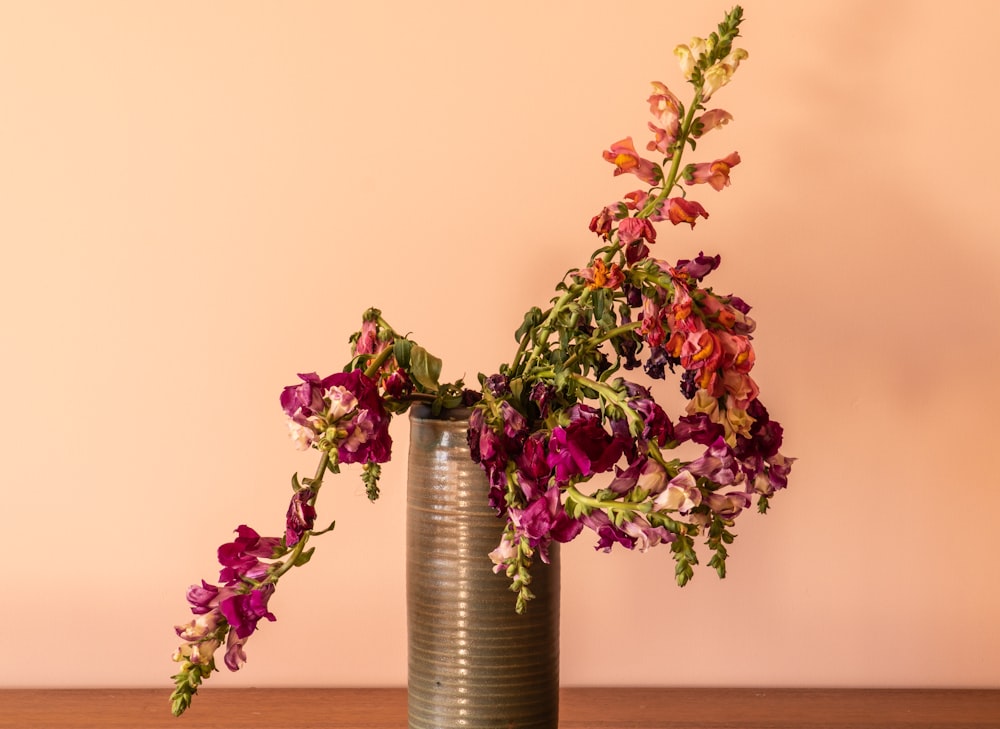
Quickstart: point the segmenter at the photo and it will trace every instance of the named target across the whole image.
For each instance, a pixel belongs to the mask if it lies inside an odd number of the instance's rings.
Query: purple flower
[[[674,427],[675,438],[681,443],[689,440],[702,445],[710,445],[725,434],[723,426],[712,421],[706,413],[697,413],[678,418],[678,422]]]
[[[231,585],[247,577],[251,579],[259,579],[267,573],[268,565],[260,562],[258,558],[273,558],[280,547],[280,538],[260,537],[256,531],[245,525],[240,525],[237,530],[238,538],[232,542],[221,545],[218,550],[218,559],[223,568],[220,573],[220,581]]]
[[[529,397],[530,400],[535,403],[539,410],[540,416],[544,418],[548,417],[551,408],[551,404],[555,396],[555,388],[548,384],[543,382],[537,382],[532,388]]]
[[[504,433],[508,439],[518,442],[523,441],[527,436],[527,422],[524,416],[519,412],[507,401],[502,401],[499,407],[504,425]]]
[[[219,609],[239,638],[248,638],[256,629],[258,621],[263,618],[273,621],[277,618],[267,610],[267,604],[274,591],[274,584],[266,584],[247,593],[234,595],[224,600],[220,604]]]
[[[645,425],[642,435],[644,439],[654,441],[661,446],[674,439],[674,429],[669,417],[666,413],[652,397],[647,389],[632,383],[626,383],[626,389],[631,398],[628,405],[642,417]]]
[[[230,631],[228,636],[227,647],[224,659],[226,666],[232,671],[238,671],[246,661],[246,654],[243,648],[248,638],[239,638],[235,631]]]
[[[323,399],[324,385],[316,373],[297,375],[303,382],[299,385],[288,386],[284,388],[280,396],[280,402],[285,414],[295,422],[304,425],[308,423],[308,418],[314,415],[322,414],[325,406]]]
[[[488,497],[489,504],[501,515],[506,511],[506,467],[508,456],[504,439],[486,422],[483,408],[475,408],[470,416],[467,438],[472,460],[480,465],[486,474],[491,485]]]
[[[623,522],[621,528],[623,532],[634,540],[633,547],[638,548],[640,552],[644,552],[649,548],[662,543],[669,543],[676,539],[675,535],[664,527],[653,527],[643,516],[636,514],[632,520]]]
[[[687,275],[699,281],[720,265],[721,261],[721,255],[707,256],[700,252],[698,256],[692,261],[688,260],[679,260],[675,267],[676,271]]]
[[[687,465],[687,470],[695,476],[707,477],[716,484],[727,486],[736,482],[738,475],[742,478],[739,467],[732,451],[723,438],[719,436],[705,451],[702,456]]]
[[[509,378],[501,374],[494,374],[487,378],[486,383],[486,387],[491,394],[495,397],[502,397],[510,392],[509,382]]]
[[[216,607],[224,595],[220,596],[220,588],[203,580],[201,586],[193,585],[188,589],[186,596],[188,601],[191,606],[191,612],[197,615],[208,613]]]
[[[530,502],[540,497],[546,490],[551,473],[551,469],[546,459],[546,445],[547,437],[544,432],[537,431],[529,436],[522,446],[522,450],[515,460],[517,471],[518,481],[525,498]]]
[[[316,511],[313,505],[308,502],[316,495],[311,489],[305,488],[299,490],[293,494],[286,515],[286,523],[285,542],[288,547],[293,547],[300,541],[304,533],[313,527],[316,515]]]
[[[527,508],[514,512],[512,516],[519,534],[527,537],[531,546],[536,549],[544,562],[548,562],[548,545],[553,540],[560,542],[570,542],[582,529],[583,525],[578,521],[570,518],[563,509],[560,498],[561,490],[557,487],[552,487],[541,497],[529,504]]]
[[[597,533],[599,538],[598,542],[595,546],[595,550],[610,552],[613,546],[617,543],[631,550],[635,544],[635,539],[613,525],[606,513],[600,510],[595,510],[579,519],[583,524]]]

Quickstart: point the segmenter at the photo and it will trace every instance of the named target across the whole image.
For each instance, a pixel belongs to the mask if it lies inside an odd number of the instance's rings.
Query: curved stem
[[[625,502],[613,500],[604,500],[585,495],[573,486],[569,486],[565,490],[570,499],[593,509],[599,509],[603,511],[613,510],[646,513],[652,512],[652,505],[649,501],[637,502]]]
[[[393,353],[393,346],[386,346],[382,351],[377,354],[364,371],[366,377],[371,378],[375,376],[381,368],[381,367]]]

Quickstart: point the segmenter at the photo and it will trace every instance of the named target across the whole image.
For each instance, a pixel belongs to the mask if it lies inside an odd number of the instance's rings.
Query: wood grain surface
[[[565,688],[561,690],[560,727],[564,729],[938,729],[1000,729],[1000,690],[892,690]],[[191,709],[179,719],[169,713],[169,690],[0,690],[0,729],[334,729],[402,729],[406,727],[406,689],[205,689],[199,692]]]

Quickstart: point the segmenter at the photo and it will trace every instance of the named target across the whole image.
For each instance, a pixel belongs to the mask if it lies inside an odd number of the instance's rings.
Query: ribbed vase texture
[[[488,482],[480,467],[471,460],[467,443],[468,410],[451,410],[436,418],[424,407],[411,409],[407,509],[408,711],[410,729],[544,729],[558,728],[559,606],[558,548],[554,544],[549,565],[534,561],[531,587],[536,596],[522,616],[514,611],[516,594],[509,590],[509,578],[493,572],[488,554],[498,545],[504,525],[487,503]]]

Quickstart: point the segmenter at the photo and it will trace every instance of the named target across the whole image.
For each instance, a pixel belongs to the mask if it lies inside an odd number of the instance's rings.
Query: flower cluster
[[[675,51],[693,94],[686,105],[665,85],[656,81],[649,99],[651,139],[645,148],[656,160],[639,154],[630,136],[614,143],[602,154],[618,175],[632,175],[644,184],[597,212],[588,226],[601,242],[585,265],[566,274],[549,309],[531,308],[515,334],[518,346],[513,359],[491,376],[479,375],[479,391],[440,382],[441,361],[387,324],[376,308],[365,312],[360,330],[351,337],[352,358],[344,370],[325,377],[304,373],[279,396],[294,444],[321,454],[313,478],[293,478],[283,537],[264,537],[241,525],[234,541],[219,547],[220,578],[190,587],[187,596],[194,618],[176,630],[183,642],[174,657],[183,667],[174,678],[173,713],[181,714],[215,666],[214,655],[225,644],[225,666],[236,671],[246,660],[244,645],[262,619],[275,620],[268,605],[280,577],[311,559],[310,538],[333,528],[315,530],[317,499],[326,473],[338,473],[341,464],[360,464],[369,499],[377,499],[380,465],[391,457],[390,419],[418,401],[433,408],[472,407],[468,433],[470,454],[488,476],[489,502],[498,514],[498,545],[490,555],[494,570],[510,577],[519,613],[530,601],[533,560],[548,561],[551,543],[568,542],[589,529],[601,551],[670,545],[679,585],[687,584],[698,561],[694,540],[702,535],[712,555],[709,565],[723,577],[733,521],[755,501],[763,513],[775,492],[785,487],[793,459],[781,455],[783,428],[769,416],[751,373],[756,361],[750,306],[739,296],[717,293],[703,282],[721,263],[720,255],[698,255],[669,262],[651,256],[659,222],[693,227],[710,213],[687,193],[693,189],[725,190],[741,157],[735,151],[713,160],[682,164],[685,151],[734,120],[729,111],[705,105],[730,80],[747,53],[734,46],[743,12],[737,6],[707,39],[696,38]],[[687,405],[673,420],[652,392],[670,370]],[[635,382],[632,372],[648,377],[648,386]]]
[[[267,607],[277,582],[290,568],[308,563],[314,548],[305,549],[308,539],[330,529],[315,532],[316,500],[326,472],[338,472],[340,463],[360,463],[370,499],[378,496],[379,464],[390,459],[392,443],[388,430],[391,415],[385,406],[392,402],[384,397],[375,378],[390,357],[367,356],[372,352],[361,352],[359,362],[370,358],[375,366],[369,372],[356,367],[322,378],[314,373],[298,375],[301,383],[285,387],[279,399],[288,421],[292,439],[300,449],[312,447],[322,454],[314,478],[292,478],[293,493],[287,509],[284,536],[263,537],[246,525],[238,526],[236,539],[218,548],[218,560],[221,566],[218,585],[203,581],[190,587],[186,595],[194,619],[175,628],[183,642],[173,656],[182,666],[174,677],[173,712],[178,716],[188,707],[199,684],[215,670],[215,652],[225,644],[224,665],[236,672],[246,660],[244,646],[261,619],[276,620]],[[376,311],[371,318],[379,319]]]
[[[651,139],[645,148],[660,155],[660,162],[639,155],[631,136],[614,143],[602,154],[618,175],[633,175],[648,186],[629,192],[594,215],[589,227],[603,242],[585,267],[569,273],[551,309],[530,311],[517,335],[519,348],[514,360],[483,381],[483,397],[471,419],[468,445],[490,479],[490,502],[506,520],[505,532],[492,556],[496,569],[510,576],[520,612],[531,598],[530,567],[535,556],[546,562],[550,543],[570,541],[586,528],[597,534],[596,548],[607,551],[616,546],[643,551],[658,544],[670,544],[680,585],[688,582],[697,561],[693,538],[706,533],[713,567],[723,576],[733,520],[757,498],[759,511],[766,511],[772,493],[786,485],[792,460],[781,455],[782,426],[770,419],[751,374],[756,359],[751,338],[756,325],[743,298],[717,294],[702,281],[720,265],[721,257],[703,254],[671,263],[651,257],[659,221],[693,226],[710,215],[702,204],[688,197],[688,190],[702,184],[720,192],[731,184],[731,171],[742,161],[736,151],[711,161],[680,164],[687,146],[733,120],[730,112],[704,105],[732,76],[747,52],[733,47],[742,15],[737,7],[708,39],[695,39],[675,51],[694,94],[687,106],[663,83],[655,82],[649,99]],[[667,369],[679,376],[680,389],[687,402],[685,412],[673,422],[648,389],[621,374],[641,368],[651,380],[665,379]],[[691,461],[667,455],[685,443],[704,450]],[[600,487],[584,492],[581,485],[604,473]]]

